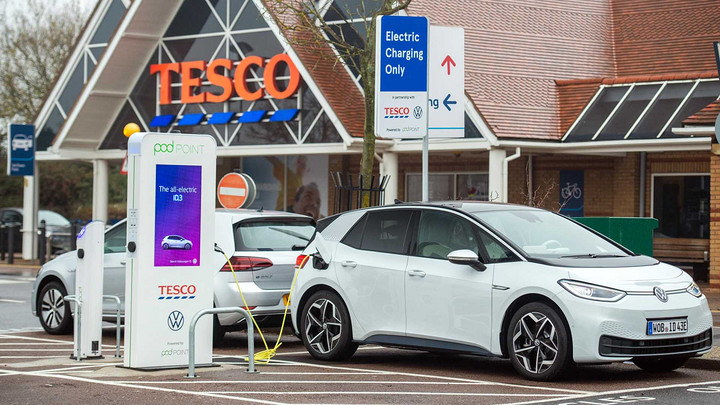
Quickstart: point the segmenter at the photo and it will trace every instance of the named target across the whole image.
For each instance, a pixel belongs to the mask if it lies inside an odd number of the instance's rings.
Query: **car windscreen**
[[[70,222],[64,217],[56,212],[44,210],[39,210],[38,215],[40,221],[45,220],[47,225],[62,226],[70,226]]]
[[[297,219],[273,219],[251,220],[243,221],[235,225],[235,242],[237,251],[279,251],[302,250],[309,242],[315,230],[312,219],[299,218]]]
[[[628,257],[627,253],[612,243],[590,231],[578,224],[560,215],[548,211],[530,210],[510,210],[506,211],[495,211],[473,212],[472,214],[525,252],[527,256],[539,258],[561,258]]]

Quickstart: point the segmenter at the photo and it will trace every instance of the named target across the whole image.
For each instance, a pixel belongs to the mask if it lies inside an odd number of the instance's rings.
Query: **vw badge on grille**
[[[662,302],[667,302],[668,298],[667,293],[663,289],[659,287],[655,287],[653,290],[654,295]]]

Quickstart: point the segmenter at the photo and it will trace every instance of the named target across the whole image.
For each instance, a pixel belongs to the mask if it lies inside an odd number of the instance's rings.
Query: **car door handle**
[[[125,265],[126,264],[126,260],[121,260],[120,263],[121,265]]]
[[[355,268],[357,265],[357,263],[353,261],[345,261],[341,262],[342,267],[353,268]]]
[[[418,270],[409,270],[408,274],[412,277],[421,277],[421,278],[426,276],[426,274],[424,271]]]

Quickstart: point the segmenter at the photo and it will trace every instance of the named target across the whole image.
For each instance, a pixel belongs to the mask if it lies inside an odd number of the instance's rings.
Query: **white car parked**
[[[297,253],[305,247],[314,232],[314,219],[303,215],[276,211],[236,210],[217,209],[215,215],[215,238],[216,250],[223,251],[229,256],[239,283],[248,304],[259,321],[272,321],[284,312],[285,306],[283,296],[288,294],[293,277]],[[69,305],[63,301],[64,296],[75,291],[75,272],[78,252],[73,251],[58,257],[42,266],[34,283],[31,300],[32,313],[38,317],[42,327],[50,334],[68,333],[72,331],[72,316]],[[124,220],[105,231],[105,242],[103,294],[120,296],[124,308],[125,295],[126,249],[126,223]],[[217,271],[214,278],[214,303],[217,307],[244,306],[231,270],[224,256],[218,251],[209,265]],[[221,314],[215,317],[214,330],[214,341],[219,342],[226,331],[245,328],[244,319],[238,314]],[[158,291],[158,297],[165,299],[181,299],[184,292],[181,286],[163,286]],[[106,300],[103,310],[110,315],[115,311],[115,303]],[[115,316],[107,316],[107,320],[114,321]]]
[[[297,262],[311,256],[300,272],[291,305],[294,325],[309,352],[318,359],[337,360],[350,358],[359,344],[366,343],[506,357],[525,379],[553,380],[574,363],[599,363],[630,361],[648,371],[668,371],[682,366],[689,357],[701,355],[712,348],[712,318],[706,298],[686,272],[646,256],[637,255],[583,225],[554,213],[524,206],[471,202],[431,204],[404,204],[349,212],[321,220],[313,239]]]

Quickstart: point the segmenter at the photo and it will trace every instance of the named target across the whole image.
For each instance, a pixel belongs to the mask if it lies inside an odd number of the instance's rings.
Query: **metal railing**
[[[115,358],[121,358],[120,352],[121,330],[121,301],[119,297],[111,295],[102,295],[103,300],[114,300],[116,304],[116,349]]]
[[[73,301],[76,305],[75,326],[73,336],[76,341],[74,349],[75,355],[77,361],[81,361],[81,322],[82,302],[73,295],[68,295],[64,297],[64,301],[68,302]]]
[[[247,326],[248,346],[248,368],[246,372],[251,373],[255,373],[254,356],[255,358],[254,347],[254,330],[253,323],[249,314],[246,310],[240,307],[225,307],[221,308],[211,308],[202,310],[195,314],[190,323],[189,330],[189,354],[188,373],[185,378],[197,378],[195,371],[195,330],[196,324],[201,317],[209,314],[232,313],[240,313],[244,318]]]
[[[357,183],[353,183],[353,178],[349,173],[344,176],[339,172],[331,172],[331,178],[335,188],[333,205],[334,213],[339,213],[362,207],[364,196],[367,194],[369,206],[380,206],[384,204],[384,197],[385,189],[389,180],[389,176],[385,175],[376,177],[371,175],[369,188],[363,188],[363,175],[357,176]]]

